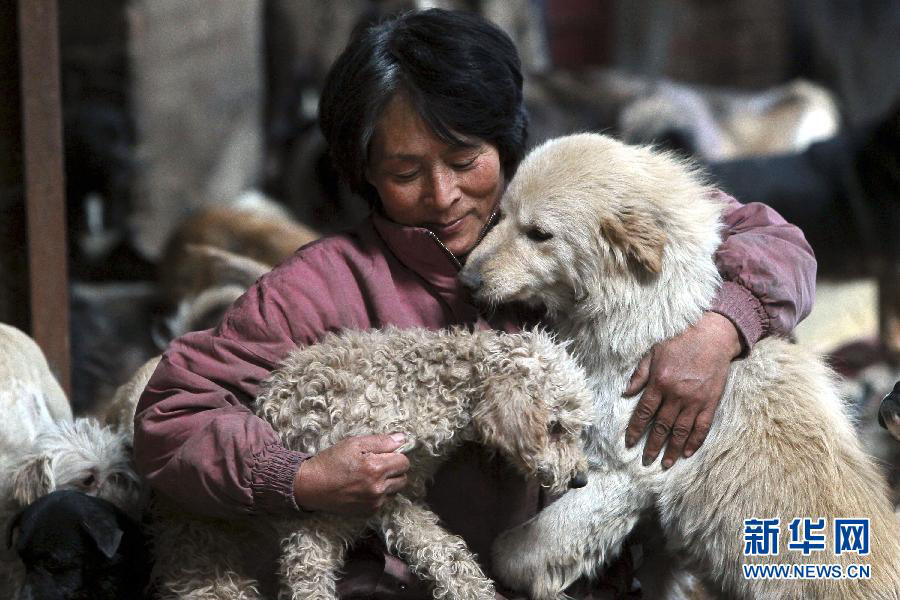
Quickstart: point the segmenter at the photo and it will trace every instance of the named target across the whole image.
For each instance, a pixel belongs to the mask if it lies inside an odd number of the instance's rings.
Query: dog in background
[[[896,440],[900,442],[900,382],[895,384],[893,391],[886,396],[882,401],[879,411],[878,421],[881,426],[887,429]]]
[[[10,465],[9,475],[11,496],[16,508],[20,508],[56,490],[75,490],[107,500],[138,520],[146,503],[146,491],[140,478],[134,470],[132,460],[132,440],[127,434],[102,425],[92,418],[80,418],[71,423],[54,423],[39,433],[30,449]]]
[[[123,432],[128,440],[133,440],[134,424],[134,418],[138,401],[162,356],[157,356],[150,359],[145,363],[123,384],[116,390],[110,401],[95,411],[94,415],[98,422],[115,430]]]
[[[58,421],[71,422],[73,417],[68,399],[51,372],[42,351],[30,337],[14,327],[0,323],[0,411],[4,415],[0,422],[0,466],[21,453],[23,448],[28,448],[41,428]]]
[[[247,193],[231,205],[211,207],[196,212],[179,225],[168,241],[158,267],[158,276],[168,316],[154,328],[154,338],[160,352],[173,339],[188,332],[216,326],[227,308],[259,278],[302,246],[318,238],[318,233],[294,220],[280,205],[260,194]]]
[[[713,589],[735,598],[883,599],[900,597],[900,537],[882,474],[864,452],[837,393],[832,373],[819,358],[786,341],[772,337],[759,341],[747,357],[734,363],[708,438],[694,456],[664,471],[660,458],[647,468],[641,465],[642,443],[627,450],[623,438],[637,399],[621,397],[637,364],[654,344],[677,335],[695,323],[710,304],[721,282],[712,257],[719,244],[721,207],[699,176],[681,161],[646,148],[631,147],[599,134],[583,134],[549,141],[525,158],[502,198],[503,218],[471,254],[460,276],[483,302],[495,303],[518,301],[546,308],[553,327],[581,361],[595,394],[593,423],[587,445],[590,468],[588,486],[569,492],[528,522],[501,535],[494,545],[494,565],[502,581],[538,600],[557,598],[574,580],[594,573],[615,554],[644,511],[656,510],[668,544]],[[778,562],[778,556],[744,556],[744,519],[780,518],[780,547],[787,548],[789,523],[796,518],[828,518],[827,545],[836,549],[830,519],[844,517],[869,518],[872,534],[870,555],[828,554],[834,564],[871,564],[871,579],[805,580],[744,579],[741,565]],[[798,563],[822,562],[818,555],[795,552],[790,559]]]
[[[150,556],[146,542],[138,524],[115,505],[107,501],[75,491],[55,491],[35,501],[16,516],[9,526],[6,543],[15,551],[25,565],[18,600],[56,600],[86,598],[93,600],[137,600],[143,597],[150,570]]]

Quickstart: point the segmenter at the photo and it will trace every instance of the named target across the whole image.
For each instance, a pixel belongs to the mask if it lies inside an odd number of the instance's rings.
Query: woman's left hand
[[[640,440],[648,425],[654,421],[643,452],[643,465],[652,464],[665,442],[669,440],[662,462],[663,469],[671,467],[680,456],[690,457],[705,440],[726,384],[730,363],[742,350],[739,336],[732,322],[718,313],[706,312],[697,324],[675,337],[655,345],[643,358],[632,376],[623,396],[631,396],[645,390],[632,415],[626,433],[626,446],[630,448]]]

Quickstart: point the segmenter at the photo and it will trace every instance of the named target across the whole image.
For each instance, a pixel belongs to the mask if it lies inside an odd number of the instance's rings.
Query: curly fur
[[[477,297],[497,303],[513,299],[549,308],[556,331],[571,342],[595,392],[593,423],[587,449],[591,468],[587,487],[569,492],[530,521],[501,535],[494,545],[494,566],[501,580],[539,600],[557,598],[569,584],[584,575],[592,575],[618,551],[643,510],[657,511],[668,543],[716,589],[733,598],[887,599],[900,597],[900,538],[882,475],[862,449],[835,388],[833,375],[819,358],[777,337],[760,340],[747,357],[734,363],[708,439],[693,457],[662,470],[660,457],[649,467],[641,466],[642,443],[626,450],[623,437],[637,399],[621,397],[639,360],[656,343],[675,336],[697,321],[712,301],[720,282],[712,258],[718,245],[721,209],[689,165],[646,148],[630,147],[602,135],[582,134],[549,141],[524,159],[501,201],[504,218],[471,254],[461,277],[477,288]],[[867,556],[791,552],[788,557],[743,557],[743,519],[780,517],[782,548],[786,548],[789,521],[797,517],[837,517],[870,517],[872,552]],[[871,580],[751,580],[742,578],[742,562],[870,563]],[[832,532],[827,532],[827,548],[833,548]]]
[[[349,436],[404,432],[409,440],[402,450],[408,453],[411,465],[407,486],[369,520],[315,513],[275,524],[282,534],[281,577],[287,588],[286,596],[295,599],[333,599],[345,551],[369,527],[382,535],[389,550],[404,558],[415,573],[432,584],[435,599],[494,599],[494,589],[462,539],[444,530],[423,501],[427,482],[451,451],[467,440],[475,440],[501,453],[525,475],[537,478],[554,493],[566,489],[573,478],[587,468],[580,440],[591,399],[578,364],[546,333],[499,334],[495,332],[439,331],[389,329],[382,331],[351,331],[326,336],[319,344],[294,351],[261,387],[257,401],[257,413],[270,422],[287,447],[309,453],[318,452]],[[253,586],[251,579],[238,576],[237,558],[211,557],[191,541],[194,553],[183,561],[169,561],[159,574],[168,597],[199,599],[254,596],[216,596],[200,589],[228,582],[230,595]],[[216,584],[197,573],[216,573]],[[216,549],[229,546],[224,539],[213,544]],[[177,540],[167,538],[166,548],[177,546]]]

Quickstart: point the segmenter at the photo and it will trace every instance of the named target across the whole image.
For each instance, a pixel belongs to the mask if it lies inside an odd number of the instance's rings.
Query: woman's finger
[[[704,442],[710,430],[718,401],[711,406],[701,411],[696,418],[692,432],[686,442],[683,455],[688,458],[695,453]]]
[[[377,460],[381,463],[383,476],[386,479],[400,476],[405,474],[410,469],[410,462],[406,455],[393,453],[378,455]]]
[[[631,448],[640,440],[649,424],[653,419],[660,405],[661,395],[655,386],[650,386],[645,389],[643,394],[635,408],[630,419],[626,432],[626,447]]]
[[[670,401],[663,404],[658,413],[651,427],[644,450],[643,457],[643,465],[648,466],[655,461],[663,445],[669,436],[676,418],[681,410],[680,404],[675,402]]]
[[[682,411],[678,416],[673,424],[662,462],[662,467],[666,469],[670,468],[681,456],[685,445],[693,428],[698,411],[688,409]]]
[[[404,474],[398,476],[389,478],[385,481],[384,495],[392,495],[402,490],[407,485],[407,476]]]
[[[631,377],[628,385],[622,396],[629,397],[634,395],[644,388],[648,381],[652,356],[652,350],[644,356],[639,363]]]

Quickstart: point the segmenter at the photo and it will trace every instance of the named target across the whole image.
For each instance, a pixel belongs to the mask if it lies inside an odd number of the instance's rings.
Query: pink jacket
[[[457,324],[516,331],[528,318],[502,310],[488,317],[480,313],[456,278],[460,264],[424,229],[401,226],[375,214],[353,232],[327,237],[308,245],[266,275],[232,306],[217,329],[188,334],[172,342],[141,398],[135,420],[135,461],[155,491],[195,511],[216,516],[295,513],[298,509],[292,496],[292,482],[304,455],[284,448],[269,425],[252,413],[249,407],[258,385],[292,348],[317,342],[326,332],[349,328],[366,329],[386,326],[440,328]],[[742,205],[726,196],[730,206],[725,216],[724,241],[714,257],[726,281],[713,308],[735,323],[747,347],[770,332],[789,333],[812,307],[816,262],[801,232],[763,204]],[[500,532],[532,516],[540,508],[540,493],[499,460],[487,457],[475,447],[465,447],[437,473],[428,500],[450,529],[460,534],[480,557],[488,558],[491,541]]]

